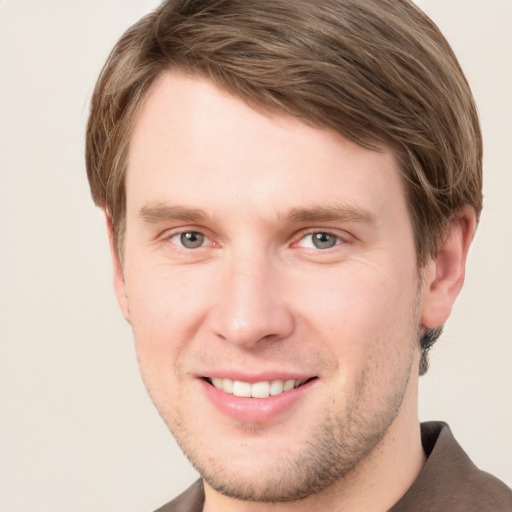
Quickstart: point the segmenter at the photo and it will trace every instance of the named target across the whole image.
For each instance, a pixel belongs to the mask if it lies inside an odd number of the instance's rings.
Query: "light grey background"
[[[138,375],[130,331],[118,311],[111,286],[111,271],[102,216],[91,204],[83,164],[83,140],[89,100],[95,79],[112,45],[125,28],[158,3],[153,0],[0,0],[0,512],[117,511],[151,511],[184,488],[195,476],[151,405]],[[424,0],[418,2],[440,26],[452,44],[469,79],[479,105],[485,141],[485,210],[469,261],[466,285],[441,341],[434,350],[431,371],[421,382],[420,418],[449,421],[457,437],[478,465],[512,484],[512,410],[510,401],[512,356],[512,178],[510,153],[512,145],[512,85],[511,52],[512,2],[508,0]]]

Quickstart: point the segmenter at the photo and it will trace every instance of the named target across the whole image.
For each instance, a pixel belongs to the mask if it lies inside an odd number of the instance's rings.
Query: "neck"
[[[398,415],[381,441],[374,449],[356,468],[326,489],[302,500],[282,503],[261,503],[240,501],[221,495],[205,482],[205,503],[203,512],[308,512],[312,510],[319,511],[340,512],[350,510],[350,512],[381,512],[389,510],[408,490],[420,472],[426,460],[422,445],[417,409],[417,396],[418,376],[411,376],[407,392]]]

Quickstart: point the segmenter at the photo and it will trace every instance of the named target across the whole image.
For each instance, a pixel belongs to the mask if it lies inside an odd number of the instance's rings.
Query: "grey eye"
[[[312,239],[312,243],[316,249],[328,249],[334,247],[338,242],[338,238],[331,234],[324,232],[317,232],[310,235]]]
[[[198,232],[186,232],[179,235],[180,242],[182,246],[189,249],[193,249],[201,247],[204,243],[206,236]]]

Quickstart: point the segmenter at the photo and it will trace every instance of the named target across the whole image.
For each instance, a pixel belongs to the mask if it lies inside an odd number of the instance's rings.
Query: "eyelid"
[[[333,249],[340,245],[345,244],[351,243],[351,237],[345,232],[340,233],[338,230],[330,228],[326,229],[320,228],[309,228],[298,233],[294,238],[293,246],[300,247],[299,243],[307,237],[319,233],[326,234],[333,237],[337,239],[336,244],[330,248],[322,249],[311,247],[302,247],[308,249],[313,249],[319,251],[326,252],[330,249]]]
[[[217,247],[220,245],[209,232],[209,230],[195,226],[181,226],[176,228],[171,228],[164,231],[158,238],[165,243],[170,243],[177,248],[188,251],[193,250],[185,247],[179,243],[173,242],[170,240],[185,233],[197,233],[205,236],[205,244],[195,249],[195,250],[206,247]],[[308,228],[299,231],[293,238],[291,246],[297,246],[303,239],[316,233],[324,233],[336,238],[337,242],[330,250],[340,245],[352,243],[353,237],[345,231],[340,232],[339,230],[331,228]],[[314,250],[326,252],[329,249],[320,249],[316,248]]]
[[[206,247],[213,247],[217,245],[213,240],[213,238],[203,229],[196,227],[184,227],[180,226],[182,227],[169,229],[163,232],[160,238],[165,242],[170,244],[176,247],[181,250],[189,251],[196,250]],[[185,247],[180,243],[171,241],[173,238],[181,236],[186,233],[196,233],[202,235],[205,239],[205,243],[197,248],[193,249]]]

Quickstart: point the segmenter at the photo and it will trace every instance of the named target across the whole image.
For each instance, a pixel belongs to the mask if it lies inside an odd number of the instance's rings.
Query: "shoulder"
[[[173,500],[154,512],[202,512],[204,501],[204,490],[202,480],[198,480],[180,495]]]
[[[389,512],[400,512],[411,511],[424,512],[444,511],[448,510],[452,512],[512,512],[512,491],[502,482],[493,476],[477,468],[455,439],[448,425],[440,422],[430,422],[422,424],[422,440],[425,452],[429,458],[413,485],[400,501]]]

